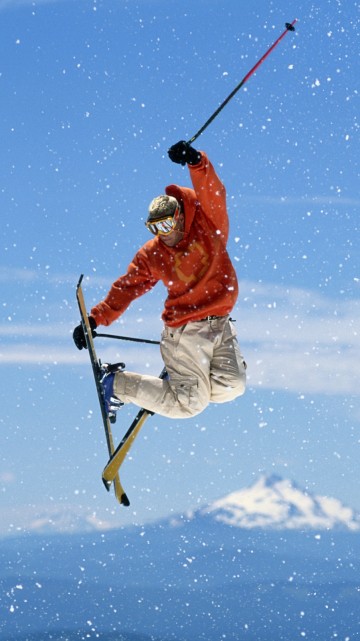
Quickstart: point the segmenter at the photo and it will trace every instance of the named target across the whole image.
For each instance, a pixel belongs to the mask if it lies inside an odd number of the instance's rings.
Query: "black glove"
[[[169,158],[174,162],[178,164],[185,165],[186,163],[191,165],[195,165],[199,163],[201,159],[201,153],[192,147],[188,142],[184,141],[180,141],[169,148],[168,152]]]
[[[86,350],[87,346],[84,331],[81,323],[74,329],[73,334],[73,339],[76,346],[79,350],[83,349],[84,347]],[[97,325],[95,319],[91,316],[88,317],[90,326],[92,332],[96,329]]]

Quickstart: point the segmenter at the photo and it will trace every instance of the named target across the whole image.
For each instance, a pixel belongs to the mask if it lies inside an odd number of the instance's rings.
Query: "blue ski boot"
[[[113,390],[115,373],[118,371],[122,371],[125,367],[125,363],[112,364],[103,364],[101,367],[101,377],[100,381],[102,389],[102,393],[106,412],[111,423],[116,423],[116,413],[120,407],[125,404],[115,396]]]

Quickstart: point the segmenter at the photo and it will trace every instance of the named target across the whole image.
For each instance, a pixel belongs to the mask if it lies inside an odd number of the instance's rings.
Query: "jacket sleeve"
[[[201,152],[201,162],[197,165],[188,165],[192,182],[197,198],[204,213],[212,222],[219,231],[225,244],[227,243],[229,231],[229,222],[226,205],[226,191],[224,186],[217,175],[212,164],[208,158],[205,152]]]
[[[132,301],[149,291],[159,280],[151,275],[146,258],[146,253],[142,248],[137,253],[128,268],[127,273],[117,279],[112,285],[107,295],[104,300],[91,309],[90,315],[95,319],[97,325],[109,325],[124,313]]]

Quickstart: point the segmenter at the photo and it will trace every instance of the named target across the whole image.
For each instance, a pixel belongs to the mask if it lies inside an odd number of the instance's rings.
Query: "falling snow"
[[[0,641],[98,639],[204,641],[272,640],[353,641],[358,633],[360,551],[354,537],[360,505],[357,487],[360,440],[358,369],[360,312],[359,293],[359,88],[359,2],[351,0],[304,1],[293,16],[283,1],[243,3],[185,3],[55,2],[4,2],[0,2],[2,115],[1,254],[2,309],[0,359],[3,366],[0,452],[2,605]],[[76,352],[70,335],[78,320],[74,286],[82,272],[89,306],[99,301],[148,237],[144,224],[150,200],[172,182],[188,186],[187,170],[168,163],[167,148],[179,139],[189,140],[281,33],[285,21],[297,18],[297,24],[196,142],[208,153],[226,186],[230,223],[229,250],[240,280],[240,295],[232,316],[248,366],[248,390],[239,402],[213,407],[185,423],[152,417],[131,451],[123,475],[133,503],[126,511],[102,487],[101,474],[107,455],[87,354]],[[158,340],[164,292],[160,286],[132,305],[110,332]],[[103,361],[126,361],[128,369],[158,375],[163,365],[157,348],[98,339],[97,347]],[[244,503],[221,505],[212,519],[203,508],[274,476],[286,479],[287,499],[275,486],[244,515]],[[118,443],[137,411],[129,405],[113,430]],[[285,515],[281,529],[235,527],[268,519]],[[303,531],[288,527],[307,513],[314,521]]]

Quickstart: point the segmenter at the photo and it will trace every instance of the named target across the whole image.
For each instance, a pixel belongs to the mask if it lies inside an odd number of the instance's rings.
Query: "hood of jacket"
[[[165,188],[165,192],[167,195],[175,197],[182,205],[185,216],[185,223],[184,232],[185,238],[188,233],[190,229],[196,212],[196,207],[200,204],[196,197],[195,191],[191,188],[179,186],[175,184],[171,184]]]

